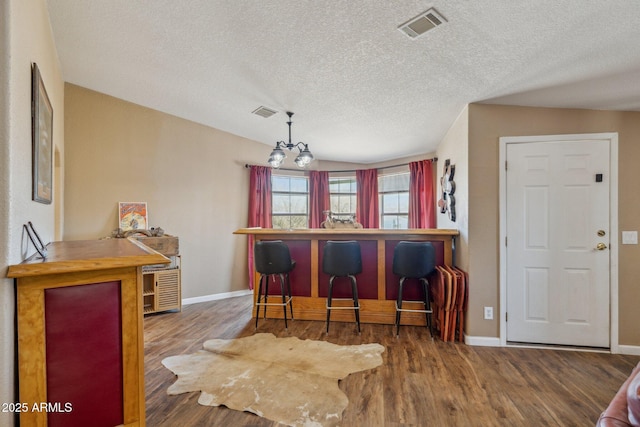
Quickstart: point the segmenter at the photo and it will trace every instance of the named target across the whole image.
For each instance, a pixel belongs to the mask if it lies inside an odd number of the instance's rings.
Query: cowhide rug
[[[382,364],[383,345],[377,344],[342,346],[322,341],[300,340],[295,337],[277,338],[272,334],[259,333],[248,337],[229,340],[214,339],[204,342],[204,349],[193,354],[168,357],[161,362],[179,377],[168,389],[168,394],[175,395],[187,392],[202,391],[198,401],[202,405],[216,406],[223,405],[231,409],[251,412],[268,419],[292,426],[335,426],[341,421],[343,412],[348,403],[347,396],[338,388],[338,381],[351,373],[374,368]]]

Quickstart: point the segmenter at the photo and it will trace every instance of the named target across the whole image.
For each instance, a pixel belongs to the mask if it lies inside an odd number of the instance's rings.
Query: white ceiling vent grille
[[[412,39],[414,39],[422,35],[428,31],[438,26],[447,21],[440,13],[433,8],[432,8],[399,26],[398,29]]]
[[[260,116],[266,118],[268,118],[272,116],[278,112],[274,110],[263,106],[261,106],[251,112],[252,113]]]

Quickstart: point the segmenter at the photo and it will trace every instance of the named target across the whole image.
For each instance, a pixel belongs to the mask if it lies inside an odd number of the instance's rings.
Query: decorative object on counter
[[[151,236],[151,231],[145,229],[123,230],[122,228],[118,228],[113,231],[112,230],[111,237],[116,238],[126,238],[132,236],[138,235],[142,235]]]
[[[149,230],[151,234],[151,236],[156,237],[162,237],[165,233],[165,231],[160,227],[151,227]]]
[[[47,250],[46,246],[41,239],[39,235],[36,231],[31,221],[28,221],[28,223],[23,225],[23,227],[36,250],[42,259],[46,259],[47,255]]]
[[[338,381],[352,373],[372,369],[382,364],[383,346],[377,343],[343,346],[323,341],[301,340],[295,337],[277,338],[272,334],[262,333],[231,340],[216,339],[207,341],[203,344],[204,349],[192,354],[165,358],[161,363],[178,376],[177,381],[167,389],[167,394],[174,395],[201,390],[198,404],[214,406],[224,405],[230,409],[254,413],[265,418],[291,426],[340,426],[343,411],[349,403],[347,396],[339,388]]]
[[[329,210],[323,212],[327,218],[321,224],[321,228],[333,229],[340,228],[348,228],[359,229],[363,228],[361,224],[355,220],[355,215],[351,214],[341,215],[333,213]]]
[[[287,122],[289,129],[289,139],[287,144],[283,141],[278,141],[274,149],[271,153],[268,162],[272,168],[279,168],[286,157],[283,147],[290,151],[291,151],[295,148],[299,149],[299,153],[295,160],[296,165],[301,168],[308,166],[312,162],[314,158],[312,154],[308,149],[308,145],[302,142],[299,142],[295,144],[291,142],[291,128],[293,112],[288,112],[286,113],[289,117],[289,121]]]
[[[437,202],[441,213],[448,213],[450,220],[454,222],[456,221],[455,201],[454,193],[456,188],[454,179],[455,171],[455,165],[451,164],[450,159],[447,159],[444,166],[443,175],[440,180],[442,191],[442,198]]]
[[[112,231],[111,236],[113,238],[126,238],[132,236],[141,235],[145,235],[149,237],[161,237],[165,235],[165,231],[159,227],[153,227],[149,229],[141,229],[123,230],[122,228],[118,228]]]
[[[125,238],[124,230],[120,229],[122,228],[117,228],[111,232],[111,238]]]
[[[32,198],[34,201],[46,204],[51,204],[52,198],[52,178],[53,162],[52,164],[53,136],[52,130],[53,124],[53,110],[50,102],[37,64],[33,62],[32,69],[32,180]]]
[[[148,225],[147,204],[146,202],[119,202],[119,228],[125,231],[134,230],[147,229]]]
[[[141,235],[152,236],[151,232],[149,230],[143,229],[136,229],[132,230],[129,230],[124,232],[124,238],[132,236]]]

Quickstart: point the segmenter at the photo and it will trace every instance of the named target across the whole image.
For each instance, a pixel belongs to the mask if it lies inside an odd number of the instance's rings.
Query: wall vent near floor
[[[398,27],[399,30],[412,39],[414,39],[422,35],[428,31],[448,21],[437,11],[433,7],[425,12],[415,17]]]
[[[266,118],[268,118],[272,116],[278,112],[274,110],[263,106],[261,106],[251,112],[252,113],[260,116]]]

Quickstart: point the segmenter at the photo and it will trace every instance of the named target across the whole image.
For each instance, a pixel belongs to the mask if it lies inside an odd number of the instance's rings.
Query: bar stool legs
[[[327,322],[326,331],[329,332],[331,310],[338,309],[343,309],[354,310],[358,333],[360,333],[360,309],[358,297],[356,275],[362,272],[362,260],[360,246],[357,241],[327,241],[324,248],[323,253],[322,269],[324,273],[330,275],[326,308],[327,310]],[[334,280],[337,277],[342,277],[349,278],[351,283],[353,307],[339,306],[333,306],[333,302],[338,298],[333,298]]]
[[[432,317],[433,312],[430,305],[430,299],[428,289],[429,285],[427,279],[423,278],[419,279],[422,285],[424,310],[412,309],[403,309],[402,306],[403,301],[402,297],[403,291],[403,285],[406,277],[401,277],[399,284],[399,288],[398,297],[396,303],[396,319],[395,323],[396,329],[396,336],[399,336],[399,330],[401,322],[401,313],[404,311],[425,313],[426,326],[428,326],[432,340],[433,340],[434,336]]]
[[[360,309],[358,297],[357,286],[356,280],[354,276],[350,276],[352,284],[352,291],[354,303],[354,309],[356,320],[357,325],[358,333],[361,333],[360,324]]]
[[[329,283],[327,302],[326,331],[327,334],[329,331],[330,318],[331,310],[336,309],[354,309],[358,333],[361,332],[359,311],[360,311],[357,289],[357,284],[355,276],[349,274],[350,283],[351,281],[352,292],[353,308],[349,307],[336,307],[332,306],[333,296],[333,281],[338,276],[331,276]]]
[[[268,306],[283,306],[285,329],[288,329],[287,316],[287,305],[289,306],[292,320],[294,319],[293,314],[292,297],[289,273],[295,266],[295,261],[291,259],[290,253],[287,245],[280,241],[260,241],[255,243],[254,248],[254,257],[256,270],[260,275],[257,296],[255,304],[256,308],[256,316],[255,327],[257,329],[260,312],[260,307],[264,305],[264,311],[263,315],[266,320]],[[280,286],[282,302],[269,302],[269,278],[273,277],[274,283],[277,275],[280,280]],[[275,297],[278,295],[271,295]]]
[[[330,317],[332,306],[333,280],[334,282],[335,276],[332,276],[329,281],[329,284],[327,300],[326,312],[327,310],[326,317],[326,333],[328,334],[329,331]]]
[[[427,276],[433,272],[435,268],[435,251],[432,244],[428,242],[418,242],[400,241],[394,250],[393,265],[393,273],[400,277],[396,307],[396,336],[399,336],[399,330],[401,322],[401,313],[405,311],[421,313],[425,313],[426,319],[426,323],[429,328],[432,340],[434,338],[434,334],[432,318],[432,311],[430,303],[429,286]],[[403,308],[403,302],[403,290],[406,278],[418,279],[422,285],[423,297],[423,301],[409,301],[417,303],[422,302],[424,306],[423,310],[415,309],[409,309]]]
[[[274,282],[276,274],[272,275],[261,275],[259,283],[258,292],[256,303],[256,314],[255,327],[257,330],[260,311],[260,307],[264,305],[264,311],[263,316],[266,320],[267,310],[267,306],[272,305],[283,306],[285,329],[288,329],[287,316],[287,306],[289,306],[291,320],[294,320],[291,289],[288,274],[278,274],[280,281],[282,303],[271,303],[268,301],[269,293],[269,277],[274,277]],[[264,294],[263,291],[263,279],[265,283],[264,288]],[[272,297],[277,297],[277,295],[272,295]]]

